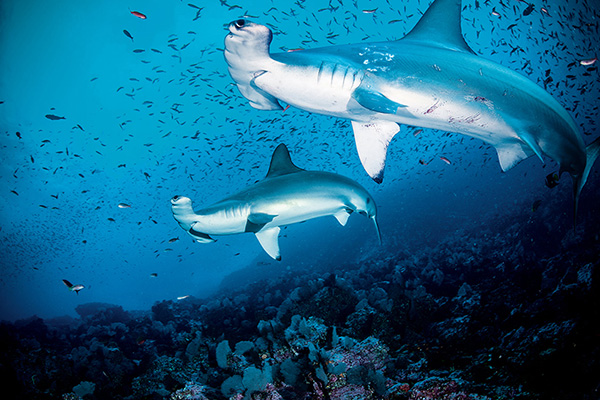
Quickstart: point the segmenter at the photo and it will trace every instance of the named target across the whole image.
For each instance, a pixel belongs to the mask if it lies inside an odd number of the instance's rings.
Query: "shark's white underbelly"
[[[345,206],[342,200],[335,197],[311,197],[307,196],[305,197],[290,199],[280,202],[265,202],[261,200],[251,207],[255,212],[264,213],[277,216],[271,222],[265,225],[265,229],[275,226],[283,226],[306,221],[316,218],[335,214]]]

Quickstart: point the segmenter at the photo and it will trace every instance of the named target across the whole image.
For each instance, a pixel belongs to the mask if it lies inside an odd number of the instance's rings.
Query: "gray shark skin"
[[[380,235],[376,219],[376,205],[374,200],[364,188],[353,180],[337,174],[318,171],[307,171],[299,168],[292,163],[287,147],[281,143],[274,151],[266,178],[221,201],[195,212],[188,197],[176,196],[171,199],[173,216],[182,228],[200,243],[208,243],[216,241],[209,235],[229,235],[250,232],[254,233],[265,251],[274,259],[281,260],[278,238],[281,226],[292,224],[323,216],[333,215],[344,227],[350,214],[356,212],[369,218],[373,221],[380,242]]]
[[[367,173],[378,183],[382,181],[388,144],[404,124],[463,134],[483,140],[496,148],[502,170],[506,171],[522,160],[534,154],[541,158],[545,154],[560,164],[560,173],[568,172],[574,180],[575,216],[579,194],[598,155],[600,137],[586,148],[578,128],[571,116],[550,94],[525,77],[505,67],[477,56],[466,43],[461,32],[461,0],[435,0],[414,28],[402,39],[390,42],[362,43],[270,54],[269,49],[273,34],[268,27],[244,20],[231,22],[225,41],[225,56],[230,72],[242,95],[248,99],[252,107],[264,110],[281,110],[280,101],[307,111],[351,120],[359,156]]]

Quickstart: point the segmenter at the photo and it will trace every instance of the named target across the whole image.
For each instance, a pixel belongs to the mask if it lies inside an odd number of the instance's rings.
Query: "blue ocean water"
[[[30,318],[83,317],[75,308],[96,302],[117,305],[128,311],[148,311],[160,301],[180,302],[186,296],[207,301],[222,297],[224,291],[242,290],[254,282],[269,288],[273,281],[308,271],[326,272],[363,265],[395,265],[410,255],[416,259],[443,249],[438,258],[462,257],[466,247],[473,251],[469,263],[496,261],[514,252],[528,259],[559,257],[595,259],[598,272],[600,167],[593,167],[580,200],[577,230],[572,227],[572,185],[566,173],[554,190],[544,185],[545,177],[559,168],[552,159],[531,157],[502,173],[494,147],[466,136],[404,125],[389,147],[384,182],[376,185],[364,171],[358,158],[350,123],[345,120],[310,113],[291,107],[282,111],[257,111],[241,96],[227,70],[223,52],[228,23],[241,17],[269,26],[274,34],[271,51],[401,39],[415,24],[429,5],[429,1],[266,1],[193,1],[95,2],[64,0],[59,2],[3,0],[0,4],[0,268],[0,319],[10,321]],[[466,41],[477,54],[523,74],[553,95],[573,116],[587,144],[598,137],[599,78],[596,63],[590,61],[600,54],[598,5],[593,1],[463,0],[462,30]],[[352,178],[366,188],[376,200],[383,242],[380,246],[368,219],[352,215],[344,228],[329,216],[282,228],[280,239],[282,262],[271,260],[251,234],[219,237],[216,243],[200,244],[184,233],[172,217],[170,200],[175,194],[190,197],[196,207],[211,204],[265,177],[272,152],[279,143],[286,143],[295,164],[304,169],[334,172]],[[85,287],[78,292],[68,290],[62,279]]]

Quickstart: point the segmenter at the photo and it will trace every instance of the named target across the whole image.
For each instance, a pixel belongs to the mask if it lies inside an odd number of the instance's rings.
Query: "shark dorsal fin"
[[[279,176],[299,172],[304,170],[294,165],[291,159],[289,152],[287,148],[284,144],[280,144],[275,150],[272,157],[268,173],[267,172],[266,178],[270,178]]]
[[[461,29],[461,0],[434,0],[425,13],[413,28],[402,40],[418,41],[432,46],[441,47],[453,50],[474,53],[465,41]]]

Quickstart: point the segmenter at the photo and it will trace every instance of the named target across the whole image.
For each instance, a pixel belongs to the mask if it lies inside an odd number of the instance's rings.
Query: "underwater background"
[[[2,381],[22,398],[246,398],[275,399],[279,398],[596,399],[600,397],[600,314],[600,166],[593,167],[581,196],[577,227],[573,228],[571,179],[564,176],[553,190],[544,185],[546,175],[559,170],[554,160],[531,157],[503,174],[494,147],[462,135],[404,126],[389,147],[384,183],[376,185],[360,166],[349,121],[289,109],[269,112],[252,109],[235,87],[222,54],[228,23],[243,16],[273,29],[272,51],[403,38],[428,7],[429,1],[168,1],[4,1],[0,3],[0,320]],[[462,21],[465,40],[477,54],[523,74],[546,89],[571,113],[587,144],[598,136],[599,79],[596,63],[580,63],[600,55],[599,10],[597,1],[463,0]],[[370,221],[352,215],[344,228],[333,218],[317,219],[281,229],[281,262],[266,255],[253,235],[223,236],[214,244],[197,244],[174,221],[169,200],[175,195],[189,196],[197,208],[215,202],[265,177],[272,151],[285,142],[295,164],[304,169],[334,172],[354,179],[375,197],[383,242],[380,246]],[[65,286],[62,279],[85,287],[76,293]]]

